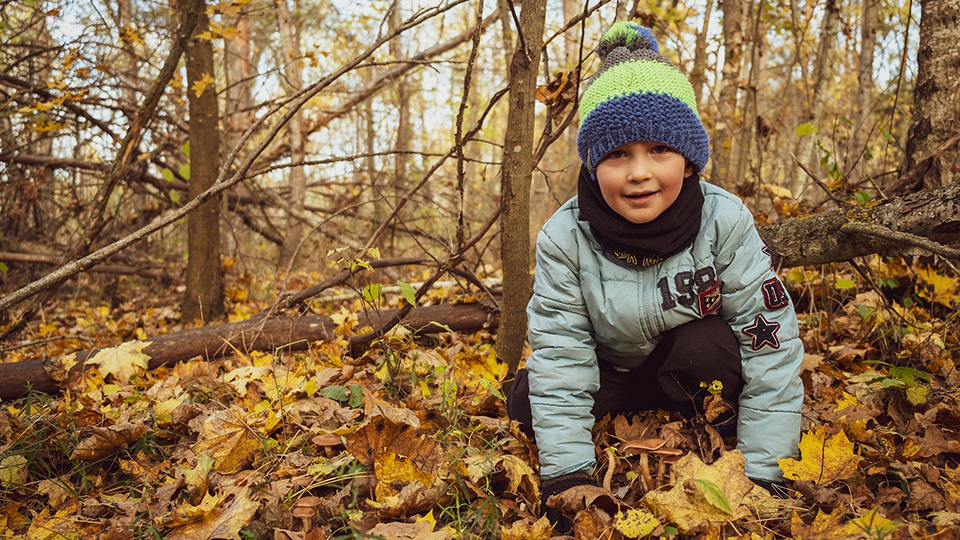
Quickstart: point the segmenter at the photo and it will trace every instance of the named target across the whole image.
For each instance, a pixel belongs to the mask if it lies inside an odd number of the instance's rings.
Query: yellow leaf
[[[849,522],[843,523],[845,508],[839,507],[829,514],[824,513],[819,508],[811,525],[806,525],[795,511],[791,520],[790,531],[793,538],[804,540],[811,539],[852,540],[864,538],[863,532],[856,524]]]
[[[402,484],[417,482],[426,487],[432,486],[434,482],[434,476],[417,468],[412,461],[404,456],[399,456],[395,453],[387,451],[375,457],[375,469],[378,482],[375,488],[375,496],[378,501],[383,501],[388,497],[398,492],[390,485],[395,483]]]
[[[801,460],[787,459],[777,459],[787,479],[811,481],[825,486],[839,480],[843,480],[851,477],[858,471],[859,457],[854,451],[854,443],[849,441],[843,430],[827,439],[825,427],[820,427],[816,433],[804,432],[800,444]]]
[[[850,406],[855,405],[859,402],[856,397],[843,391],[841,397],[837,402],[837,406],[835,409],[836,413]]]
[[[917,287],[917,291],[920,296],[928,301],[941,304],[947,307],[951,307],[952,301],[956,298],[958,290],[960,287],[960,279],[946,277],[929,268],[917,268],[916,274],[924,285]]]
[[[670,490],[649,491],[642,500],[661,521],[675,524],[681,533],[708,522],[724,522],[736,520],[766,509],[775,509],[778,504],[764,489],[753,484],[745,475],[743,454],[735,449],[724,453],[718,460],[708,466],[692,453],[685,454],[673,467],[672,472],[676,482]],[[727,512],[712,504],[696,486],[698,480],[714,484],[718,493],[722,493],[731,511]]]
[[[215,82],[212,76],[208,73],[204,73],[201,79],[194,82],[193,86],[191,88],[194,92],[196,97],[200,97],[209,85]]]
[[[646,511],[641,509],[630,509],[626,513],[618,512],[615,518],[614,527],[624,535],[629,538],[638,538],[649,534],[659,525],[659,521],[653,515]]]
[[[877,509],[870,509],[866,514],[851,521],[859,530],[869,538],[887,538],[893,533],[901,527],[901,523],[890,520],[881,515]]]
[[[552,536],[553,529],[549,522],[548,518],[545,516],[532,524],[527,520],[516,521],[508,527],[501,528],[500,533],[500,540],[549,540]]]
[[[26,540],[54,540],[92,538],[97,538],[103,531],[103,526],[97,521],[93,521],[80,515],[75,500],[66,503],[54,512],[51,507],[44,508],[38,515],[34,517],[26,534]]]
[[[152,343],[148,341],[137,341],[126,342],[115,347],[100,350],[92,359],[88,359],[85,363],[96,365],[97,370],[105,380],[109,374],[122,383],[128,383],[131,376],[140,371],[148,368],[149,356],[141,351]]]
[[[27,480],[27,460],[23,455],[17,454],[6,456],[0,462],[0,485],[11,488],[17,488],[23,486]]]
[[[242,469],[252,461],[256,452],[262,448],[260,439],[243,421],[236,410],[223,410],[212,413],[203,423],[197,442],[193,447],[193,451],[197,454],[208,453],[214,460],[216,470],[223,474],[232,474]]]
[[[791,191],[784,187],[778,185],[765,183],[762,187],[773,197],[777,198],[788,199],[792,199],[793,195]]]

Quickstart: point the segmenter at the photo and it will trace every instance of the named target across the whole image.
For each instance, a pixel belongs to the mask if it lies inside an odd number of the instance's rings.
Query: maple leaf
[[[842,430],[828,439],[825,427],[819,427],[816,433],[807,432],[803,434],[800,444],[801,460],[787,459],[777,459],[786,479],[811,481],[826,486],[836,481],[848,479],[857,473],[860,456],[854,452],[854,443],[850,441]]]
[[[744,469],[745,460],[741,452],[734,450],[725,453],[711,465],[704,464],[696,455],[689,453],[682,457],[672,468],[677,481],[669,491],[650,491],[643,497],[643,501],[661,521],[674,523],[680,532],[685,532],[706,522],[723,522],[736,520],[777,506],[778,502],[764,490],[754,484],[745,476]],[[704,486],[710,487],[705,491]]]
[[[960,279],[946,277],[929,268],[916,268],[916,274],[926,286],[918,286],[917,291],[920,296],[930,302],[942,304],[947,307],[951,307],[951,304],[956,297],[960,283]]]
[[[117,382],[128,383],[131,376],[142,370],[148,369],[148,363],[151,357],[143,353],[143,349],[153,342],[136,340],[123,343],[117,346],[100,350],[93,357],[86,360],[86,364],[92,364],[97,366],[97,370],[104,379],[112,375]]]

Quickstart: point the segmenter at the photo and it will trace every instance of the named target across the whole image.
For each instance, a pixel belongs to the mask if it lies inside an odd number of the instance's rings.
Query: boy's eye
[[[627,153],[623,150],[614,150],[607,154],[607,158],[617,159],[622,158],[627,156]]]
[[[671,148],[665,145],[657,145],[657,146],[652,147],[651,152],[655,154],[662,154],[667,153],[671,151]]]

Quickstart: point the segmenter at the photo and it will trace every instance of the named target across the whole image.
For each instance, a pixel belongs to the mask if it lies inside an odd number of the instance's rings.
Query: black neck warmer
[[[685,179],[677,200],[659,216],[649,223],[635,224],[616,213],[604,200],[597,181],[591,175],[586,167],[582,165],[578,181],[579,220],[589,223],[594,237],[608,253],[627,264],[635,266],[651,266],[681,251],[691,244],[699,232],[704,199],[699,183],[699,175],[695,173]]]

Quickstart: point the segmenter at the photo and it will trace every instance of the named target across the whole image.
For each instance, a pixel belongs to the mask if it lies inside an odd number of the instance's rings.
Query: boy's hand
[[[575,516],[577,512],[591,505],[605,510],[611,515],[615,514],[619,504],[610,492],[598,486],[592,476],[585,471],[579,471],[542,482],[541,513],[546,515],[554,527],[554,532],[560,534],[568,532],[572,529],[572,523],[567,516]]]

